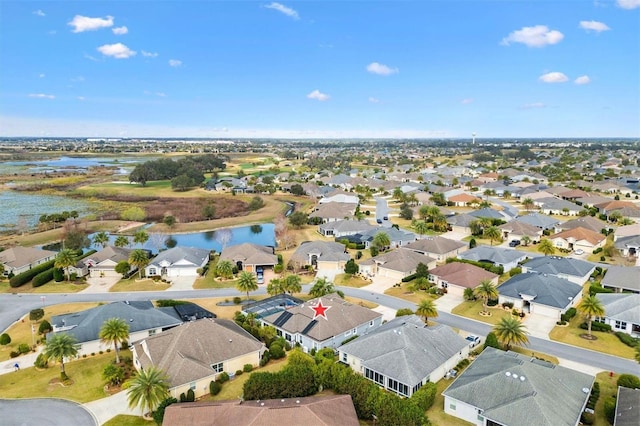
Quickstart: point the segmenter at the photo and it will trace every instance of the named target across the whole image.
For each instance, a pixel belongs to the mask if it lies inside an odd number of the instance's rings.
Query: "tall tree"
[[[129,326],[122,318],[110,318],[105,321],[100,329],[99,336],[102,342],[114,345],[116,358],[116,363],[120,363],[119,350],[119,345],[128,340],[129,336]]]
[[[507,350],[510,350],[512,344],[520,345],[523,344],[527,344],[529,340],[528,340],[526,328],[517,318],[511,315],[504,315],[494,327],[493,331],[499,342],[505,345]]]
[[[422,235],[426,234],[429,230],[428,226],[427,226],[426,222],[422,221],[417,221],[414,226],[415,231],[420,235]]]
[[[169,395],[169,383],[168,379],[162,371],[157,368],[152,366],[140,371],[133,377],[125,382],[124,387],[127,388],[127,396],[129,407],[134,408],[140,406],[145,414],[147,413],[151,414]]]
[[[321,277],[323,278],[318,278],[310,290],[309,294],[313,297],[319,297],[336,292],[335,285],[326,279],[327,278]],[[340,292],[337,293],[340,294]]]
[[[298,275],[292,274],[288,274],[284,279],[284,285],[285,291],[291,294],[296,293],[300,293],[302,289],[301,283],[301,279]]]
[[[432,300],[428,299],[423,299],[419,304],[416,310],[416,314],[420,316],[424,317],[425,324],[428,326],[428,317],[434,318],[438,316],[438,312],[435,304]]]
[[[114,245],[117,247],[126,247],[130,245],[130,241],[129,238],[123,235],[118,235],[120,236],[117,236],[114,242]]]
[[[491,227],[484,229],[483,233],[484,237],[490,239],[490,245],[492,246],[494,241],[497,241],[501,239],[501,234],[500,230],[496,227],[495,226],[491,226]]]
[[[76,255],[74,251],[70,249],[62,249],[58,254],[55,259],[54,265],[56,268],[60,268],[64,269],[67,277],[67,281],[70,281],[70,275],[69,268],[75,265],[77,261]]]
[[[381,232],[377,232],[374,236],[371,244],[377,248],[381,250],[385,248],[390,246],[391,242],[389,236],[386,232],[380,231]]]
[[[139,278],[142,279],[142,271],[149,263],[148,252],[142,249],[135,249],[130,252],[129,259],[129,264],[137,268],[139,273]]]
[[[216,266],[216,273],[220,276],[227,279],[232,277],[233,275],[233,265],[231,261],[227,260],[219,260]]]
[[[96,233],[93,238],[93,244],[102,246],[102,248],[104,248],[108,245],[109,241],[109,236],[106,232],[102,231],[97,233]]]
[[[133,243],[143,245],[150,239],[149,234],[143,229],[141,229],[134,233],[133,238]]]
[[[487,308],[488,300],[497,298],[499,294],[497,288],[491,281],[487,280],[482,280],[479,284],[474,290],[475,295],[483,300],[483,313],[488,313]]]
[[[246,292],[247,300],[249,299],[249,292],[258,290],[258,286],[256,277],[253,273],[246,271],[242,271],[239,276],[236,286],[237,290],[242,292]]]
[[[55,333],[47,338],[43,354],[47,361],[53,360],[55,362],[59,362],[61,366],[61,376],[64,380],[66,378],[66,374],[64,362],[66,357],[67,358],[75,357],[78,353],[79,347],[75,338],[67,333]]]
[[[525,209],[525,210],[529,211],[533,209],[535,205],[533,199],[532,200],[529,196],[522,201],[523,206]]]
[[[541,240],[538,246],[538,251],[542,253],[546,256],[551,255],[555,253],[555,248],[553,245],[552,241],[546,238]]]
[[[523,246],[527,246],[532,242],[531,237],[525,235],[521,237],[521,241]]]
[[[576,307],[579,312],[585,316],[588,323],[588,334],[591,338],[591,328],[592,322],[595,317],[601,317],[605,315],[605,310],[600,300],[594,295],[590,295],[582,298],[582,299]]]
[[[267,293],[270,295],[274,296],[276,295],[285,293],[284,282],[282,279],[277,278],[272,278],[267,286]]]

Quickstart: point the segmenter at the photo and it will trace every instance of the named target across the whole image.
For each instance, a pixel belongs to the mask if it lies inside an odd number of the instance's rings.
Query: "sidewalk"
[[[43,346],[38,346],[36,352],[31,352],[27,354],[14,358],[8,359],[10,360],[0,362],[0,375],[12,373],[16,370],[14,366],[17,362],[21,369],[26,368],[33,367],[35,361],[37,357],[43,350]]]
[[[142,414],[140,408],[131,409],[128,405],[126,391],[121,391],[111,396],[83,404],[83,406],[91,412],[97,420],[99,425],[102,425],[117,415],[123,414],[124,415],[141,416]]]

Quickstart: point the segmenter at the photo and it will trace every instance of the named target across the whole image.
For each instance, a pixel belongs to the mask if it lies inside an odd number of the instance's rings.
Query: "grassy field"
[[[620,375],[615,374],[611,377],[609,376],[609,372],[602,372],[596,375],[596,381],[600,383],[600,396],[595,407],[595,421],[594,426],[611,426],[605,416],[604,409],[604,402],[608,397],[617,395],[617,381]]]
[[[0,346],[0,361],[8,360],[10,352],[16,350],[19,344],[24,343],[31,345],[33,340],[31,329],[31,323],[27,314],[23,321],[16,322],[5,331],[10,335],[12,342],[6,346]],[[98,302],[91,302],[89,303],[76,303],[45,306],[44,310],[45,314],[44,318],[50,322],[52,316],[57,315],[74,312],[87,309],[98,306]],[[36,333],[39,323],[33,323],[36,329]],[[36,334],[35,339],[37,340],[40,337]],[[20,357],[15,359],[19,361]]]
[[[480,299],[475,301],[466,301],[455,307],[451,313],[479,321],[494,325],[498,323],[503,316],[507,315],[511,315],[510,311],[505,311],[499,304],[495,307],[489,307],[488,310],[491,314],[491,316],[483,316],[479,314],[483,309],[482,302]]]
[[[395,297],[403,299],[416,304],[420,303],[424,299],[436,300],[438,296],[429,294],[425,291],[413,291],[410,289],[411,283],[401,283],[401,287],[390,287],[389,289],[385,290],[384,294]]]
[[[579,325],[584,322],[584,318],[577,316],[570,321],[569,326],[564,327],[558,326],[554,327],[548,336],[553,340],[580,347],[617,356],[630,359],[633,359],[635,353],[634,349],[622,343],[613,333],[609,333],[592,331],[592,335],[598,338],[595,340],[586,340],[579,336],[588,332],[579,328]]]
[[[123,415],[118,415],[113,418],[107,422],[102,425],[105,426],[151,426],[156,424],[143,418],[139,416]]]
[[[160,291],[168,289],[170,286],[170,284],[160,281],[155,281],[148,279],[138,280],[138,275],[135,275],[128,279],[123,279],[119,281],[110,288],[108,292],[120,292],[143,291]]]
[[[39,287],[33,287],[31,282],[16,288],[11,288],[8,281],[4,281],[0,283],[0,293],[35,293],[33,294],[42,293],[76,293],[88,287],[88,284],[84,282],[78,282],[78,283],[62,281],[63,282],[56,282],[52,281]]]
[[[354,287],[359,288],[371,284],[371,281],[365,279],[360,276],[358,276],[347,274],[337,274],[334,280],[334,284],[338,286]]]
[[[104,390],[104,384],[101,376],[103,369],[115,358],[112,352],[80,359],[65,364],[65,369],[73,384],[65,387],[58,383],[52,384],[51,381],[58,381],[60,374],[60,367],[50,362],[50,367],[40,372],[33,367],[23,368],[18,371],[3,375],[3,379],[0,383],[0,397],[17,398],[51,397],[67,399],[81,403],[88,402],[108,396]],[[131,356],[130,351],[121,351],[122,356]]]

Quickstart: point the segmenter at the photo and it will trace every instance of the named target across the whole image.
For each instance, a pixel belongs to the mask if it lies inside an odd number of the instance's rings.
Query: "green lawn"
[[[169,284],[161,281],[154,281],[150,279],[144,279],[138,282],[138,275],[135,275],[128,279],[123,279],[119,281],[115,284],[108,290],[111,292],[119,292],[142,291],[159,291],[168,289],[170,286]]]
[[[505,311],[499,304],[495,307],[489,307],[490,316],[483,316],[479,314],[483,309],[482,302],[480,299],[475,301],[466,301],[455,307],[451,313],[453,314],[462,316],[479,321],[494,325],[498,323],[503,316],[507,315],[511,315],[510,311]]]
[[[600,383],[600,396],[596,404],[595,410],[595,421],[594,426],[610,426],[610,424],[606,418],[604,412],[604,402],[608,397],[617,395],[617,382],[619,375],[614,373],[613,377],[609,377],[609,372],[602,372],[596,375],[596,381]]]
[[[371,282],[359,276],[348,274],[337,274],[334,280],[334,284],[340,286],[354,287],[359,288],[371,284]]]
[[[401,283],[401,287],[390,287],[389,289],[385,290],[384,294],[395,297],[403,299],[413,303],[417,304],[424,299],[436,300],[439,297],[436,295],[432,295],[424,291],[414,291],[410,289],[411,283]]]
[[[151,421],[148,421],[139,416],[123,415],[118,415],[113,418],[107,422],[102,425],[105,426],[151,426],[156,424]]]
[[[103,369],[114,359],[114,353],[105,353],[101,355],[91,356],[65,364],[66,371],[73,384],[66,386],[56,383],[51,385],[51,381],[59,382],[60,372],[59,365],[51,363],[49,368],[39,372],[33,367],[25,368],[2,376],[0,383],[0,397],[9,398],[25,398],[46,397],[63,398],[82,403],[88,402],[108,396],[104,390],[104,384],[101,377]],[[131,356],[130,351],[121,351],[122,356]]]
[[[596,336],[598,340],[587,340],[579,336],[588,332],[578,327],[585,320],[579,314],[570,321],[569,326],[564,327],[558,326],[554,327],[548,336],[553,340],[580,347],[629,359],[633,359],[635,353],[634,349],[624,344],[612,333],[600,332],[592,331],[592,335]]]
[[[11,288],[8,281],[0,282],[0,293],[76,293],[88,287],[88,284],[84,282],[80,282],[76,283],[63,281],[59,282],[52,281],[39,287],[34,288],[31,283],[28,283],[16,288]]]
[[[427,410],[426,414],[431,424],[441,426],[467,426],[472,424],[456,417],[449,415],[444,412],[444,396],[441,394],[453,383],[453,379],[441,379],[437,384],[437,389],[435,401],[432,407]]]

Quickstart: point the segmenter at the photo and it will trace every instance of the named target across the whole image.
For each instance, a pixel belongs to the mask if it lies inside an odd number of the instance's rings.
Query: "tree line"
[[[200,156],[183,158],[175,161],[171,159],[160,159],[148,161],[137,165],[131,173],[129,177],[129,181],[139,183],[145,187],[148,181],[171,180],[173,189],[178,190],[185,190],[191,187],[197,186],[203,183],[205,179],[204,173],[225,169],[228,158],[211,154],[207,154]]]

